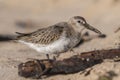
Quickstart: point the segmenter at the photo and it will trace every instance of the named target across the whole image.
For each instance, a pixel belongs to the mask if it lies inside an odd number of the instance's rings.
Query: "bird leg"
[[[50,59],[49,54],[46,54],[47,59],[49,60]]]
[[[49,54],[46,54],[47,59],[50,60]],[[53,58],[54,62],[56,59],[56,57],[54,55]],[[56,56],[59,57],[59,55]]]
[[[53,56],[53,60],[55,61],[60,55],[60,53],[55,53],[57,54]]]
[[[53,60],[56,61],[56,57],[54,56],[53,55]]]

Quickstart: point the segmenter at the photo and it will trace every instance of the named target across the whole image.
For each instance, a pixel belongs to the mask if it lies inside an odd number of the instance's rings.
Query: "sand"
[[[90,41],[86,42],[82,44],[78,47],[74,49],[75,53],[71,52],[66,52],[60,55],[59,59],[61,59],[69,57],[73,55],[80,54],[78,53],[99,49],[104,49],[117,48],[120,43],[120,32],[119,30],[116,34],[114,31],[118,28],[120,27],[120,1],[118,0],[69,0],[71,1],[65,0],[16,0],[0,0],[0,35],[16,35],[15,32],[28,32],[33,31],[37,29],[51,25],[61,21],[66,21],[72,16],[77,15],[82,16],[86,18],[87,22],[94,26],[107,35],[107,37],[103,39],[99,38],[94,39]],[[25,45],[12,41],[1,41],[0,44],[0,72],[1,70],[0,76],[0,80],[31,80],[33,79],[28,79],[18,76],[17,65],[22,62],[29,60],[29,58],[33,58],[40,59],[46,58],[45,55],[41,54],[30,48]],[[57,75],[46,78],[43,80],[120,80],[120,63],[118,62],[106,61],[102,63],[91,67],[93,68],[88,76],[85,76],[85,73],[77,72],[79,73],[64,75]],[[31,23],[35,26],[20,27],[15,23],[19,21],[30,23]],[[87,31],[92,35],[96,35],[96,34],[90,31],[86,30],[85,32]],[[102,78],[107,78],[105,77],[109,77],[112,79],[104,79]],[[87,69],[88,70],[91,68]]]

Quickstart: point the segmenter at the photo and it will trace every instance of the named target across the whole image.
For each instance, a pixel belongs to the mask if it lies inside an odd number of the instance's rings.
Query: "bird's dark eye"
[[[81,21],[76,21],[79,23],[81,23]]]

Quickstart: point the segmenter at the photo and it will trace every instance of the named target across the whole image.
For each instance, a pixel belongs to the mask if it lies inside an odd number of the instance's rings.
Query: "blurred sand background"
[[[120,31],[116,33],[113,32],[116,30],[119,26],[120,28],[120,0],[0,0],[0,35],[16,35],[15,32],[28,32],[33,31],[40,28],[55,24],[55,23],[63,21],[67,21],[70,17],[77,15],[82,16],[87,20],[87,22],[94,26],[107,35],[107,38],[103,39],[94,39],[81,45],[73,50],[77,53],[68,52],[61,54],[60,58],[68,57],[74,55],[81,52],[94,50],[97,49],[104,49],[115,48],[119,46],[116,44],[120,44]],[[10,41],[2,41],[0,44],[0,80],[32,80],[30,79],[26,79],[18,76],[17,71],[17,66],[20,62],[24,62],[25,61],[29,58],[34,58],[38,59],[47,58],[43,55],[41,55],[37,52],[33,50],[22,44]],[[120,80],[120,63],[118,62],[113,62],[105,61],[104,63],[94,66],[92,71],[90,75],[86,76],[84,74],[80,74],[80,72],[75,74],[63,75],[58,75],[47,78],[44,80],[102,80],[100,77],[103,75],[111,77],[111,79],[103,79],[106,80]],[[16,23],[19,22],[25,22],[31,25],[33,26],[19,27]],[[92,34],[95,34],[93,33],[89,31],[91,35]]]

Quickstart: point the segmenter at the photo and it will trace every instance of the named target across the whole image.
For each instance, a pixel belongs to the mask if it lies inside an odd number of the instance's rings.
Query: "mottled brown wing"
[[[48,44],[53,42],[59,39],[64,29],[62,28],[64,28],[63,25],[59,25],[58,24],[51,26],[47,28],[40,29],[34,32],[26,34],[22,33],[17,33],[21,35],[19,37],[18,35],[18,40],[21,40],[32,43],[36,43],[39,44],[37,43],[42,44]]]

